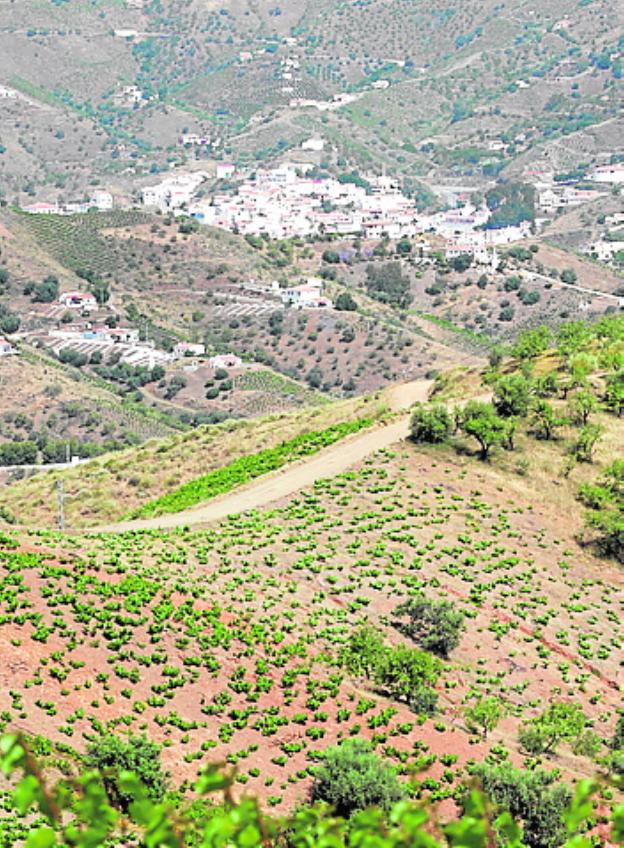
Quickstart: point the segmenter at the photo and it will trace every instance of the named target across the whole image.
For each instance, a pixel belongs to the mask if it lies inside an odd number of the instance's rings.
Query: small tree
[[[357,308],[357,303],[349,292],[341,292],[337,297],[335,301],[335,308],[339,311],[355,311]]]
[[[119,786],[119,777],[122,771],[133,771],[142,783],[150,800],[157,802],[163,799],[168,787],[168,774],[163,770],[160,759],[160,747],[143,736],[131,736],[123,737],[109,733],[99,738],[88,746],[85,758],[85,765],[101,773],[104,785],[112,804],[126,813],[133,798]]]
[[[403,701],[415,712],[423,714],[433,714],[437,703],[437,694],[432,686],[437,681],[441,668],[441,662],[429,652],[403,646],[387,648],[376,674],[376,681],[382,690],[393,698]]]
[[[577,740],[586,728],[588,720],[579,705],[570,703],[553,703],[545,710],[534,718],[524,722],[519,731],[519,740],[524,749],[530,754],[553,754],[560,742],[571,742]]]
[[[594,449],[597,443],[604,433],[604,428],[599,425],[593,424],[589,424],[581,428],[576,439],[570,444],[569,449],[570,454],[579,462],[592,462]]]
[[[464,716],[468,727],[471,732],[479,732],[485,740],[490,732],[494,730],[504,715],[504,706],[500,699],[496,697],[488,697],[486,698],[480,698],[471,706],[464,711]]]
[[[552,332],[547,326],[541,326],[534,329],[525,331],[520,333],[511,350],[513,356],[521,360],[530,360],[534,359],[546,351],[552,345]]]
[[[488,698],[479,698],[472,706],[468,707],[464,710],[464,717],[469,730],[473,733],[480,733],[486,740],[489,734],[494,730],[505,713],[505,709],[503,703],[499,698],[492,697]]]
[[[564,423],[563,419],[559,416],[553,406],[547,401],[543,399],[539,399],[534,402],[531,410],[530,423],[533,433],[540,439],[549,440],[554,437],[555,429]]]
[[[567,284],[573,284],[577,282],[578,278],[576,272],[570,268],[566,268],[561,271],[560,277],[561,281]]]
[[[582,486],[579,493],[580,500],[589,508],[586,518],[587,525],[599,533],[598,545],[604,554],[616,557],[620,562],[624,562],[624,458],[613,462],[605,471],[602,477],[597,484]],[[624,721],[622,728],[624,748]]]
[[[523,828],[522,842],[529,848],[559,848],[565,840],[566,831],[563,816],[572,799],[572,793],[567,786],[556,783],[557,772],[547,772],[542,769],[527,770],[514,768],[508,763],[493,765],[484,763],[477,765],[472,772],[479,780],[487,796],[501,809],[522,820]]]
[[[341,661],[352,673],[365,675],[370,678],[374,678],[376,670],[382,665],[385,649],[383,635],[379,630],[369,625],[364,625],[351,633],[347,644],[341,654]]]
[[[595,395],[589,389],[580,389],[573,395],[568,404],[568,412],[570,419],[574,424],[584,426],[588,424],[590,416],[596,409],[598,405]]]
[[[448,601],[438,601],[429,599],[420,594],[412,597],[395,608],[394,613],[408,621],[402,620],[395,622],[395,626],[402,632],[407,635],[423,649],[445,657],[459,644],[464,625],[464,615],[454,604]]]
[[[484,461],[488,459],[491,450],[496,444],[500,444],[505,438],[506,430],[505,421],[497,415],[495,409],[491,404],[478,401],[470,401],[460,412],[458,418],[461,429],[467,434],[475,438],[480,445],[480,458]]]
[[[428,405],[420,403],[415,405],[410,424],[410,436],[415,443],[426,443],[433,444],[446,442],[453,430],[453,419],[446,407],[441,404]]]
[[[531,392],[530,382],[522,376],[517,374],[512,374],[499,379],[495,386],[493,403],[497,413],[502,417],[517,416],[523,417],[527,415],[529,408]]]
[[[624,417],[624,370],[619,370],[608,376],[606,380],[606,386],[604,400],[608,408],[620,417]]]
[[[372,750],[369,743],[361,739],[349,739],[337,746],[329,748],[324,752],[322,765],[316,769],[311,795],[312,801],[323,801],[331,805],[337,814],[344,817],[350,817],[355,812],[372,807],[387,809],[395,802],[404,797],[404,790],[397,778],[395,769],[377,756]]]

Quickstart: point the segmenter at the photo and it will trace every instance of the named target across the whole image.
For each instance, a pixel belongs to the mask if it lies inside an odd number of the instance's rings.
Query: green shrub
[[[410,423],[410,436],[414,442],[433,444],[446,442],[453,430],[453,420],[446,407],[440,404],[427,405],[419,403],[414,408]]]
[[[374,754],[369,744],[363,739],[348,739],[338,746],[330,748],[325,751],[322,764],[316,771],[311,793],[312,800],[325,802],[331,805],[337,814],[346,818],[358,811],[373,807],[378,807],[385,810],[404,796],[404,791],[397,778],[395,770]]]

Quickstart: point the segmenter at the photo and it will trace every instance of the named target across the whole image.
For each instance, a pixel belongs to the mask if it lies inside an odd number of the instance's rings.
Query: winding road
[[[87,532],[117,533],[142,530],[167,529],[183,526],[201,526],[224,518],[230,515],[265,507],[274,502],[290,496],[324,478],[332,477],[344,472],[376,451],[388,447],[406,437],[409,431],[409,415],[406,414],[386,425],[381,424],[347,438],[308,458],[286,466],[279,470],[262,476],[249,484],[192,509],[151,518],[133,520],[91,529]],[[429,380],[421,380],[393,386],[384,393],[390,409],[395,412],[407,411],[414,403],[427,400],[433,383]]]

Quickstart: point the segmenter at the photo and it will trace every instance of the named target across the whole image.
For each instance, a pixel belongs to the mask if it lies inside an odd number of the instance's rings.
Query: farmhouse
[[[205,354],[205,346],[202,344],[197,344],[185,342],[178,342],[174,348],[174,354],[178,359],[187,356],[201,356]]]
[[[616,164],[605,165],[597,167],[589,174],[589,178],[594,182],[598,182],[616,184],[624,183],[624,163],[614,163]]]
[[[291,305],[298,309],[308,308],[309,309],[323,309],[332,307],[332,301],[322,295],[323,285],[322,281],[314,278],[307,280],[307,284],[285,289],[280,292],[283,303],[287,305]]]
[[[59,298],[59,303],[69,309],[77,309],[89,311],[98,309],[98,304],[94,295],[87,292],[70,291],[62,293]]]
[[[211,357],[208,361],[209,366],[214,369],[223,368],[234,368],[241,367],[243,363],[242,359],[234,354],[222,354]]]

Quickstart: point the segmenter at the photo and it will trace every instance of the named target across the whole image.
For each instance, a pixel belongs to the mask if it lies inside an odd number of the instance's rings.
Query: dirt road
[[[261,477],[245,486],[193,509],[148,519],[133,520],[95,529],[88,532],[119,532],[148,529],[167,529],[182,526],[194,526],[207,524],[224,518],[229,515],[264,507],[276,501],[289,496],[323,478],[335,476],[345,471],[379,449],[386,448],[408,436],[409,416],[405,415],[387,425],[379,425],[347,438],[308,458]],[[390,408],[396,412],[409,409],[416,401],[427,401],[433,381],[421,380],[391,387],[385,394]]]

